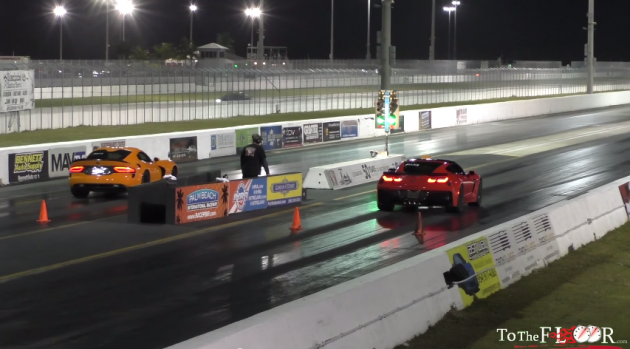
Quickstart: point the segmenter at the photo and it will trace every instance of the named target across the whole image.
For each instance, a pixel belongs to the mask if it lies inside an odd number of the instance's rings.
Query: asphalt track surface
[[[532,141],[539,152],[529,155],[521,150],[490,153],[448,156],[459,161],[466,170],[475,169],[484,177],[483,205],[456,216],[437,208],[423,211],[426,234],[423,242],[411,234],[416,222],[416,214],[410,211],[380,212],[376,209],[374,183],[341,191],[308,191],[309,200],[300,207],[304,229],[293,236],[289,231],[294,208],[288,207],[233,216],[219,221],[182,227],[126,225],[126,197],[108,199],[98,196],[83,201],[71,198],[65,180],[4,188],[0,189],[0,348],[162,348],[392,264],[623,177],[630,175],[630,137],[618,123],[630,122],[630,107],[486,124],[400,135],[391,138],[390,152],[409,155],[446,154],[547,136],[569,139],[572,144],[559,148],[563,143]],[[382,150],[382,138],[270,153],[271,172],[306,171],[310,166],[367,157],[370,149]],[[235,158],[209,160],[181,166],[182,175],[213,169],[236,170],[238,164]],[[567,131],[596,132],[607,127],[622,130],[597,139],[560,134]],[[47,200],[51,223],[42,228],[36,223],[42,198]]]

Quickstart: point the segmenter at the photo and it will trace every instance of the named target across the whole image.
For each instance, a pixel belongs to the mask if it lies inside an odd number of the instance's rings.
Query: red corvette
[[[426,159],[410,159],[405,161],[396,169],[384,173],[377,184],[377,202],[379,210],[392,211],[396,205],[415,206],[445,206],[449,212],[462,212],[466,204],[477,206],[481,204],[482,194],[482,178],[473,171],[466,173],[456,162],[447,160],[424,158]]]

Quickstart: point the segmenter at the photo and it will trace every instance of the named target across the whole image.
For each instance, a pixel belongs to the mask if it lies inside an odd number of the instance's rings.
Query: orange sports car
[[[169,160],[151,159],[146,153],[139,149],[130,147],[118,148],[108,148],[97,148],[84,159],[76,160],[71,164],[69,178],[72,195],[78,198],[85,198],[92,192],[118,193],[126,191],[128,187],[161,180],[166,175],[177,176],[178,169],[173,161]]]

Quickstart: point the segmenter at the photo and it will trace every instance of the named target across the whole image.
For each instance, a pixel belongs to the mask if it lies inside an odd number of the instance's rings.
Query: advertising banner
[[[341,140],[340,127],[340,122],[326,122],[328,123],[323,123],[323,140],[324,142],[329,141]]]
[[[13,112],[33,109],[35,105],[34,92],[34,70],[11,70],[9,71],[0,71],[0,113],[9,112]]]
[[[625,205],[626,211],[630,219],[630,182],[628,183],[622,184],[619,188],[624,205]]]
[[[322,142],[323,130],[322,123],[315,123],[313,124],[306,124],[303,126],[304,140],[304,144],[310,144]]]
[[[225,133],[215,134],[211,134],[211,146],[210,157],[215,157],[235,155],[236,153],[236,136],[234,131]]]
[[[282,143],[284,148],[289,148],[298,147],[302,146],[302,127],[296,126],[294,127],[284,127],[282,130]]]
[[[171,138],[170,143],[169,158],[176,163],[189,162],[198,160],[197,153],[197,139],[196,135],[191,137]]]
[[[236,142],[237,154],[240,154],[244,148],[248,145],[252,143],[252,135],[253,135],[259,132],[258,128],[256,126],[255,128],[241,129],[235,131],[236,138]]]
[[[267,177],[267,199],[268,207],[281,206],[296,203],[300,203],[302,200],[302,182],[303,180],[301,172],[296,174],[289,174]]]
[[[261,133],[263,140],[263,146],[265,150],[281,149],[282,147],[283,134],[282,133],[282,126],[266,126],[264,127],[260,127]]]
[[[98,142],[93,142],[92,145],[92,151],[96,150],[98,148],[106,147],[119,148],[123,148],[127,145],[124,139],[119,139],[121,140],[104,141]]]
[[[69,175],[69,170],[72,163],[76,160],[84,159],[87,155],[85,146],[76,146],[78,147],[58,148],[49,149],[48,159],[49,169],[49,178],[66,177]]]
[[[427,130],[431,129],[431,111],[420,111],[419,114],[420,129],[423,130]]]
[[[50,178],[48,177],[48,150],[45,151],[37,151],[13,154],[8,154],[9,183],[25,183],[36,182]]]
[[[255,178],[257,179],[239,180],[230,182],[230,205],[229,214],[232,214],[263,209],[267,208],[267,178]]]
[[[341,122],[341,138],[353,138],[358,137],[358,128],[359,130],[358,121],[356,120],[345,120]]]
[[[460,108],[462,109],[457,109],[456,115],[457,125],[463,125],[467,124],[468,120],[467,119],[467,108]]]
[[[479,299],[484,298],[501,289],[501,285],[489,244],[486,237],[481,237],[451,249],[446,252],[453,267],[457,264],[463,264],[469,276],[478,275],[463,283],[458,285],[461,297],[463,302],[466,307],[470,306],[473,302],[475,298]]]
[[[331,169],[324,171],[332,189],[340,189],[373,182],[381,177],[382,173],[393,167],[397,168],[403,160],[401,156],[400,158],[393,158],[373,159],[368,163],[362,162],[355,164],[350,164],[341,168]]]
[[[175,220],[177,224],[182,224],[213,219],[227,216],[229,204],[229,182],[224,182],[177,188],[175,200],[176,216]]]

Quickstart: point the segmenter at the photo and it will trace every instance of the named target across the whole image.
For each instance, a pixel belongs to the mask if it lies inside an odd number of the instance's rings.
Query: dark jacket
[[[253,143],[245,147],[244,147],[241,153],[241,167],[243,178],[250,178],[259,176],[261,173],[261,167],[264,167],[267,175],[269,175],[269,170],[268,165],[266,159],[266,154],[264,148],[260,145]]]

